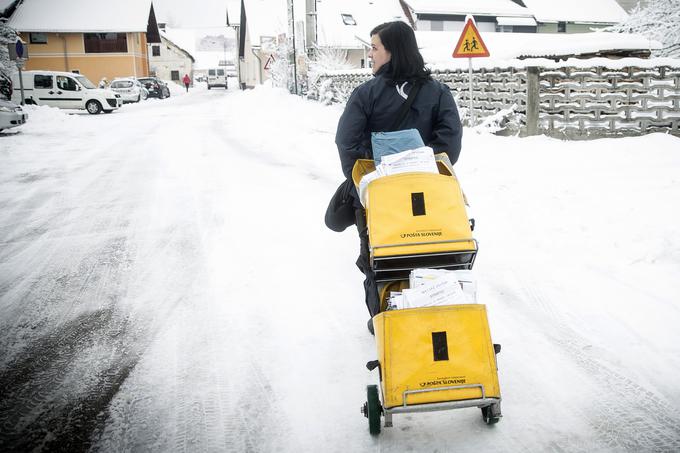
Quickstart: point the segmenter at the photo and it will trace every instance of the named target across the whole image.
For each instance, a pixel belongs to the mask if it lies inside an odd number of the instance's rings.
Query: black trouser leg
[[[370,266],[370,260],[368,234],[365,212],[362,208],[355,211],[356,217],[356,223],[360,241],[360,253],[356,263],[357,266],[365,276],[364,284],[366,305],[370,315],[372,317],[379,313],[380,309],[380,304],[377,287],[375,279],[375,275]]]

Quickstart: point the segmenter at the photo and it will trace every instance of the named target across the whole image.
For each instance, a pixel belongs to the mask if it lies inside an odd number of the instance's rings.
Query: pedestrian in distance
[[[190,76],[189,78],[188,74],[185,74],[182,80],[185,86],[187,92],[189,91],[190,81],[191,83]]]
[[[437,153],[445,152],[453,165],[457,160],[461,149],[462,127],[454,99],[448,87],[432,78],[419,51],[413,29],[404,22],[396,21],[377,25],[370,33],[371,47],[368,55],[372,63],[373,78],[359,86],[353,91],[339,120],[335,140],[339,153],[343,173],[350,183],[346,184],[346,192],[354,209],[355,221],[360,239],[360,255],[356,263],[365,276],[364,284],[366,304],[371,318],[380,312],[380,302],[375,277],[370,265],[368,234],[365,212],[351,178],[354,163],[359,159],[372,159],[371,133],[389,131],[408,98],[409,93],[415,93],[400,129],[417,129],[423,143]],[[335,231],[341,231],[329,216],[327,211],[326,224]],[[367,325],[373,334],[372,318]],[[349,225],[341,225],[342,231]]]

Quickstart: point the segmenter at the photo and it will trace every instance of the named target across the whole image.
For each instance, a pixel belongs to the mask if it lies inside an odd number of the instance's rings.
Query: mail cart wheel
[[[378,389],[376,385],[369,385],[367,388],[367,401],[362,408],[362,412],[369,422],[369,431],[371,435],[378,435],[380,432],[380,428],[381,406],[378,395]]]
[[[483,420],[488,425],[492,425],[498,423],[500,420],[501,415],[500,412],[500,403],[494,403],[492,404],[481,408]]]

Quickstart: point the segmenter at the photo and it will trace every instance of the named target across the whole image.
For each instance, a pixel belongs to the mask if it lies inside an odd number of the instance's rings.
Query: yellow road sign
[[[486,57],[490,56],[488,49],[484,43],[472,19],[468,19],[461,34],[452,56],[455,58],[460,58],[464,57],[468,58],[477,57]]]

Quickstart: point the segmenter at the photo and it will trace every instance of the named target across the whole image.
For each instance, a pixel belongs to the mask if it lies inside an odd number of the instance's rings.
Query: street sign
[[[21,40],[18,40],[14,43],[7,44],[10,60],[13,61],[25,59],[28,59],[28,49]]]
[[[489,57],[490,54],[479,33],[472,18],[468,18],[452,55],[455,58]]]
[[[275,60],[273,55],[270,55],[265,64],[264,67],[265,70],[271,70],[271,67]]]
[[[17,40],[15,46],[16,54],[18,58],[23,58],[24,56],[24,48],[23,43],[19,40]]]

